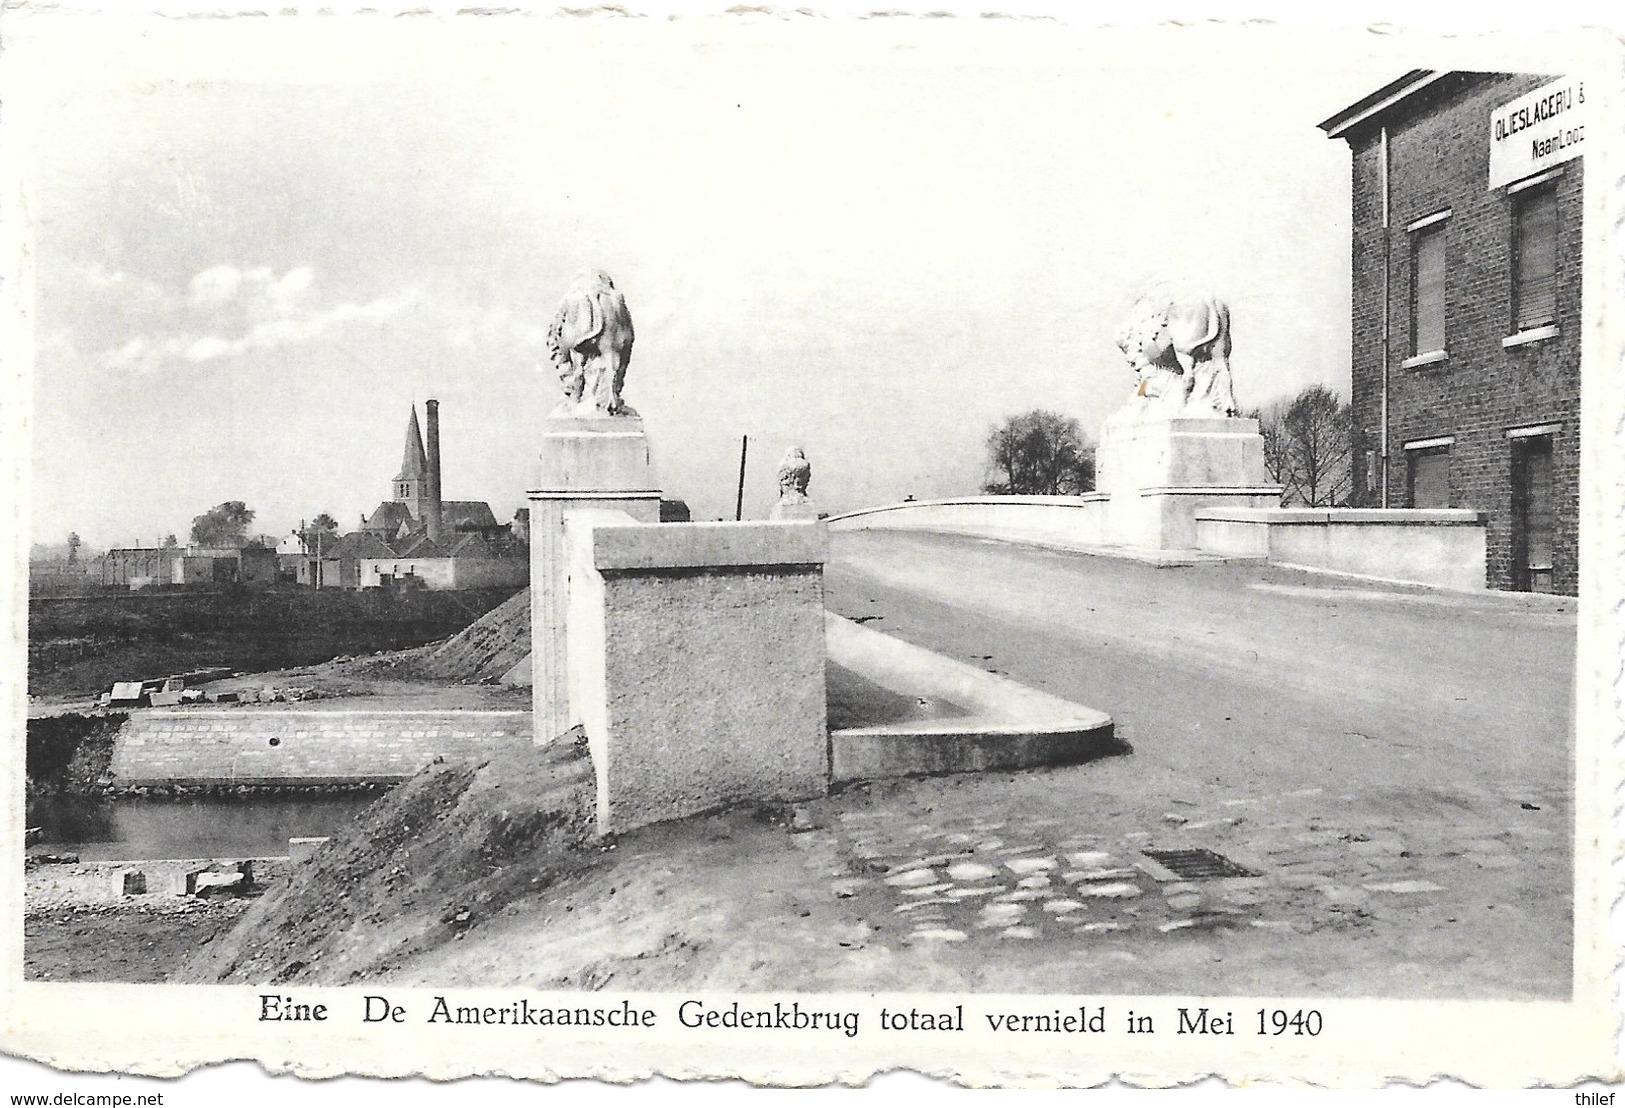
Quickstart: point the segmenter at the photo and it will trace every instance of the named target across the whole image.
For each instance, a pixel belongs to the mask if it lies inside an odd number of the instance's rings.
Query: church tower
[[[406,505],[415,519],[422,520],[429,491],[428,465],[416,409],[414,404],[407,429],[401,470],[394,480],[393,499]]]

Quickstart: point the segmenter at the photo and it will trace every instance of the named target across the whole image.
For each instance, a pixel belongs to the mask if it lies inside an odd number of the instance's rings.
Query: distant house
[[[279,574],[279,564],[276,552],[272,547],[255,544],[244,547],[238,552],[239,560],[239,582],[252,588],[266,587],[275,583]]]
[[[359,531],[335,538],[324,538],[320,560],[312,558],[309,578],[302,578],[300,583],[322,588],[356,589],[360,587],[358,568],[362,558],[391,553],[392,548],[375,534],[367,531]]]
[[[198,553],[189,552],[174,555],[171,560],[171,573],[168,583],[183,585],[193,585],[229,583],[236,579],[237,566],[234,559],[210,553]]]
[[[528,581],[528,556],[522,547],[511,541],[486,539],[478,533],[466,532],[445,543],[436,543],[424,536],[402,545],[398,553],[380,554],[360,559],[358,574],[361,587],[422,587],[434,589],[459,589],[520,584]]]
[[[169,584],[173,573],[172,562],[177,548],[115,548],[109,550],[102,560],[101,580],[103,585],[136,589],[156,584]]]
[[[295,583],[299,581],[301,568],[308,560],[310,556],[305,553],[305,540],[296,533],[280,538],[274,547],[278,566],[278,580],[285,583]]]
[[[206,585],[239,584],[257,588],[269,586],[277,580],[279,569],[276,550],[260,545],[208,548],[193,545],[179,551],[170,550],[170,570],[167,583],[179,585]]]

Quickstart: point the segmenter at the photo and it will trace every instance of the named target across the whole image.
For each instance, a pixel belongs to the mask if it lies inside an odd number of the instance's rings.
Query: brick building
[[[1583,82],[1549,76],[1417,70],[1400,78],[1319,124],[1329,137],[1346,140],[1352,154],[1352,402],[1356,421],[1354,503],[1361,506],[1470,508],[1487,514],[1487,583],[1493,588],[1575,594],[1578,585],[1579,433],[1581,370],[1581,235],[1585,109]]]

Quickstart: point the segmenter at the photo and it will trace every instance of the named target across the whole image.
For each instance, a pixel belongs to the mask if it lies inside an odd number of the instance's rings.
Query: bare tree
[[[997,495],[1074,495],[1094,489],[1095,449],[1085,438],[1076,419],[1039,409],[1007,418],[991,430],[986,441],[988,476],[982,491]]]
[[[1272,479],[1283,486],[1283,505],[1321,507],[1346,504],[1352,490],[1353,438],[1352,407],[1324,385],[1312,385],[1290,398],[1277,401],[1250,414],[1259,421],[1264,444],[1265,464]]]

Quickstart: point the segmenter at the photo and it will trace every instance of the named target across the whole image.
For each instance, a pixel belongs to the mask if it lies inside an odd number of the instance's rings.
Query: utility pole
[[[736,521],[742,521],[742,510],[743,492],[746,469],[746,463],[748,448],[748,436],[742,436],[739,472],[736,499]]]
[[[311,578],[314,589],[318,591],[321,587],[322,569],[321,549],[323,532],[319,530],[316,533],[316,558],[311,567]],[[302,519],[300,528],[293,533],[300,539],[302,549],[307,558],[310,552],[309,548],[310,532],[306,521]]]

